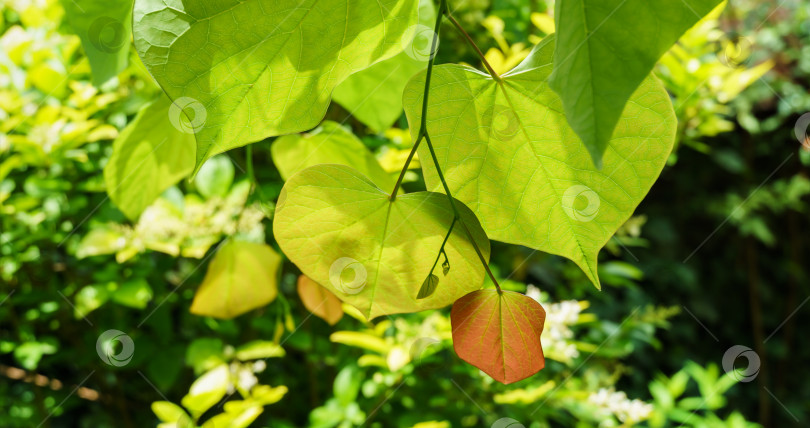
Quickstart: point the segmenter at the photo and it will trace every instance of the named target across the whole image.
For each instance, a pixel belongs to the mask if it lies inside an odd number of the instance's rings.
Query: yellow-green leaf
[[[552,68],[553,37],[547,37],[523,62],[497,82],[488,75],[467,67],[456,65],[440,65],[433,70],[428,109],[427,125],[438,159],[453,195],[468,205],[477,215],[490,238],[563,256],[573,260],[598,288],[597,256],[600,249],[630,216],[654,183],[664,166],[675,141],[676,118],[667,92],[655,77],[649,76],[630,99],[605,153],[601,170],[595,167],[588,151],[566,122],[559,96],[549,88],[547,80]],[[424,73],[410,81],[405,93],[405,109],[412,129],[418,129],[421,119]],[[428,190],[440,189],[441,185],[432,162],[422,162]],[[427,145],[419,148],[420,159],[429,159]],[[458,268],[451,258],[451,274]]]
[[[104,176],[108,194],[115,205],[131,220],[136,220],[147,206],[148,206],[167,189],[189,174],[193,171],[195,146],[193,134],[184,133],[173,126],[170,120],[171,102],[165,95],[144,107],[113,143],[113,153],[104,169]]]
[[[197,315],[228,319],[233,318],[253,309],[264,306],[274,300],[277,294],[277,279],[281,258],[269,245],[238,241],[229,241],[220,247],[210,264],[203,282],[197,291],[190,311]]]
[[[400,195],[392,202],[389,195],[353,169],[340,165],[318,165],[300,172],[287,181],[279,198],[274,221],[274,234],[282,250],[305,274],[334,293],[342,300],[356,307],[369,319],[380,315],[433,309],[448,305],[463,295],[480,287],[483,282],[484,270],[462,227],[454,227],[444,250],[454,267],[442,280],[442,284],[433,295],[424,299],[416,298],[420,286],[430,272],[453,218],[453,211],[445,194],[422,192]],[[489,242],[474,215],[458,201],[462,220],[471,231],[486,258],[489,254]]]
[[[280,137],[272,144],[271,151],[273,160],[283,179],[287,180],[296,173],[308,167],[320,164],[340,164],[350,166],[367,177],[382,189],[392,190],[395,181],[392,175],[386,172],[374,156],[358,138],[351,132],[337,123],[330,121],[326,121],[320,126],[311,132],[302,135],[294,134]]]

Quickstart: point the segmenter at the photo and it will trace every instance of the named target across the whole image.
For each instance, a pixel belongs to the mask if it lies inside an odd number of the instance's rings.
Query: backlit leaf
[[[264,306],[274,300],[277,294],[277,277],[281,262],[281,258],[269,245],[238,241],[229,241],[221,246],[210,263],[204,279],[196,293],[191,306],[191,312],[196,315],[230,319],[253,309]]]
[[[596,169],[587,150],[566,122],[559,97],[548,86],[553,46],[551,36],[537,47],[523,63],[503,77],[501,85],[487,75],[467,67],[444,64],[434,69],[429,100],[427,125],[441,166],[453,195],[475,211],[490,239],[523,245],[574,260],[598,288],[597,256],[600,249],[629,217],[658,177],[674,144],[676,120],[668,94],[657,79],[650,77],[643,82],[628,104],[605,154],[603,169]],[[424,74],[412,79],[405,93],[405,107],[412,130],[420,124]],[[432,163],[422,162],[428,190],[439,190],[441,186]],[[424,144],[418,153],[423,160],[430,157]]]
[[[369,319],[386,314],[418,311],[446,306],[465,294],[479,288],[483,282],[484,271],[476,254],[461,227],[454,228],[445,248],[447,255],[455,267],[442,281],[442,285],[431,297],[417,300],[416,295],[424,279],[430,272],[453,218],[453,212],[445,195],[431,192],[420,192],[401,195],[391,202],[388,193],[381,190],[365,177],[348,167],[340,165],[318,165],[300,172],[287,181],[279,198],[274,221],[274,234],[282,250],[305,274],[334,293],[342,300],[356,307]],[[471,231],[485,257],[489,256],[489,243],[473,213],[457,202],[464,222]]]
[[[546,314],[541,305],[531,298],[519,293],[508,291],[498,292],[494,289],[486,289],[473,292],[455,302],[451,311],[451,320],[454,349],[460,358],[483,371],[497,381],[507,384],[519,381],[536,373],[544,367],[545,363],[540,338],[544,325]]]
[[[599,165],[603,155],[610,145],[611,135],[615,139],[619,134],[614,132],[622,114],[626,115],[625,105],[653,69],[654,64],[678,39],[682,34],[719,4],[721,0],[560,0],[555,3],[556,51],[554,55],[554,71],[549,79],[550,87],[560,95],[568,122],[587,147],[595,163]]]
[[[326,321],[329,325],[334,325],[342,318],[343,314],[341,301],[330,291],[305,275],[300,275],[297,282],[297,290],[303,304],[311,313]]]
[[[193,134],[184,133],[172,126],[170,119],[171,101],[163,95],[159,99],[144,107],[113,143],[113,153],[104,169],[104,176],[108,194],[115,205],[131,220],[136,220],[147,206],[148,206],[167,189],[189,174],[193,171],[195,144]]]
[[[283,179],[287,180],[296,173],[308,167],[325,163],[347,165],[368,177],[381,189],[391,191],[395,182],[394,177],[383,169],[375,157],[359,139],[350,131],[335,122],[326,121],[314,131],[304,134],[295,134],[279,137],[271,146],[272,158]]]
[[[345,108],[354,117],[365,124],[377,134],[390,128],[403,113],[402,98],[403,89],[414,74],[426,67],[430,52],[436,14],[433,0],[420,0],[419,5],[419,26],[411,42],[404,45],[405,50],[393,57],[351,75],[336,88],[333,94],[333,99]]]
[[[114,77],[126,67],[131,40],[132,26],[132,0],[63,0],[62,4],[65,10],[65,21],[81,39],[82,46],[90,63],[94,84],[99,85]]]
[[[272,136],[304,131],[317,125],[324,116],[333,89],[351,74],[402,51],[402,40],[417,21],[417,1],[409,0],[228,0],[214,2],[198,0],[136,0],[133,29],[136,47],[149,71],[173,100],[180,101],[195,113],[188,118],[197,140],[197,168],[208,158],[218,153]]]
[[[423,299],[433,294],[438,286],[439,282],[439,278],[435,274],[431,273],[424,281],[417,295],[417,299]]]

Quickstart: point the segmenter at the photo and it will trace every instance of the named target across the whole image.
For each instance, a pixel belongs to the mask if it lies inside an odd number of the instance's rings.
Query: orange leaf
[[[520,293],[505,291],[501,293],[493,289],[486,289],[470,293],[457,300],[453,305],[451,312],[452,333],[455,351],[461,359],[480,369],[497,381],[507,384],[524,379],[536,373],[543,368],[545,363],[540,338],[546,315],[541,305],[534,300]]]
[[[300,275],[297,282],[297,287],[298,293],[305,307],[313,314],[324,320],[331,325],[335,325],[343,316],[342,306],[341,302],[333,293],[305,275]]]

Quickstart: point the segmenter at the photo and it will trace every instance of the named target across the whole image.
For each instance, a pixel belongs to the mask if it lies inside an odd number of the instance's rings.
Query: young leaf
[[[339,299],[330,291],[305,275],[300,275],[297,282],[297,290],[303,304],[311,313],[326,321],[330,325],[334,325],[342,318],[343,314],[342,305]]]
[[[143,210],[167,189],[192,172],[194,165],[195,144],[193,135],[184,133],[172,126],[169,114],[171,103],[167,96],[162,96],[140,110],[136,117],[119,135],[113,143],[113,151],[109,161],[103,171],[108,194],[115,205],[131,220],[137,220]]]
[[[423,299],[428,297],[433,294],[438,286],[439,282],[439,278],[435,274],[430,273],[423,283],[417,295],[417,299]]]
[[[560,95],[568,123],[583,141],[596,165],[600,165],[603,154],[606,150],[627,102],[649,74],[657,60],[674,44],[683,33],[722,1],[718,0],[560,0],[555,3],[556,49],[554,56],[554,70],[549,79],[550,87]]]
[[[548,87],[547,80],[552,64],[553,38],[547,38],[513,71],[504,75],[502,85],[476,70],[456,65],[442,65],[434,69],[429,100],[427,124],[438,159],[453,195],[474,210],[491,239],[525,246],[566,257],[575,262],[598,288],[597,253],[614,233],[631,215],[663,169],[675,139],[676,119],[667,93],[656,78],[648,77],[628,103],[604,158],[604,166],[601,170],[594,167],[587,150],[568,125],[562,112],[560,98]],[[406,89],[404,103],[412,131],[420,125],[424,74],[415,76]],[[442,189],[432,163],[422,162],[428,190]],[[418,150],[421,158],[429,158],[425,144]]]
[[[202,284],[197,291],[191,306],[191,313],[198,315],[226,319],[230,319],[256,308],[263,306],[274,300],[277,294],[277,275],[282,259],[269,245],[238,241],[229,241],[221,246],[209,266]]]
[[[407,83],[413,75],[426,67],[430,52],[436,11],[432,0],[420,0],[419,5],[419,26],[414,34],[413,41],[403,38],[405,51],[391,58],[351,75],[336,88],[333,94],[333,99],[345,108],[356,118],[375,132],[380,133],[390,128],[403,113],[402,92]]]
[[[94,84],[98,86],[104,83],[126,68],[129,54],[131,31],[132,2],[127,0],[62,0],[62,4],[65,11],[65,20],[79,37],[90,64]]]
[[[335,122],[325,121],[315,130],[306,134],[293,134],[280,137],[271,145],[272,158],[283,179],[287,180],[297,172],[311,166],[326,163],[347,165],[368,177],[381,189],[391,191],[395,182],[394,178],[383,169],[375,157],[362,142],[350,131]]]
[[[446,195],[429,192],[418,192],[399,196],[392,202],[389,194],[381,190],[365,177],[348,167],[340,165],[318,165],[299,172],[287,181],[279,197],[273,225],[274,235],[284,253],[308,276],[334,293],[345,302],[357,308],[369,319],[380,315],[418,311],[446,306],[465,294],[480,287],[485,276],[475,251],[461,227],[455,227],[444,249],[457,266],[443,279],[443,283],[430,298],[416,299],[418,289],[431,270],[442,242],[453,219],[453,212]],[[472,212],[458,202],[463,220],[474,236],[485,257],[489,256],[489,242]]]
[[[136,0],[134,10],[133,28],[136,47],[147,68],[173,100],[180,101],[194,110],[196,116],[191,120],[197,143],[196,169],[208,158],[218,153],[272,136],[304,131],[317,125],[324,116],[333,89],[349,75],[396,54],[403,49],[401,40],[417,21],[417,2],[410,0],[251,0],[194,1]]]
[[[505,384],[513,383],[533,375],[543,368],[545,363],[540,338],[544,325],[546,314],[541,305],[531,298],[516,292],[487,289],[473,292],[462,297],[454,303],[451,312],[451,320],[454,349],[460,358],[485,372],[494,379]]]

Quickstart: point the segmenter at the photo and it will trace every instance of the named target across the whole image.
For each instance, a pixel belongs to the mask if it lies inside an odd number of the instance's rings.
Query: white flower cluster
[[[614,415],[621,423],[631,425],[649,418],[653,410],[653,406],[643,401],[636,399],[630,400],[624,392],[611,389],[601,388],[596,392],[591,394],[588,398],[589,403],[599,408],[604,412]]]
[[[571,363],[573,359],[580,356],[575,344],[571,342],[574,334],[570,327],[578,321],[581,308],[580,303],[574,300],[567,300],[555,303],[545,303],[546,317],[544,331],[541,337],[541,341],[546,357],[552,359],[567,363]],[[526,295],[543,304],[540,289],[532,285],[528,285]]]

